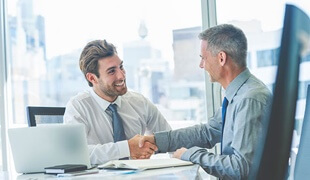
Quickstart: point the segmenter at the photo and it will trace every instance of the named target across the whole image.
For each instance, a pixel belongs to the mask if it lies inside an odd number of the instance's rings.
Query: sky
[[[145,21],[148,29],[148,35],[146,39],[156,48],[161,50],[165,59],[173,59],[172,48],[172,30],[177,29],[197,26],[201,26],[201,0],[108,0],[32,0],[34,5],[33,9],[35,14],[39,14],[45,16],[46,34],[46,49],[48,58],[83,48],[89,40],[100,39],[106,39],[117,46],[121,52],[123,43],[139,40],[138,31],[139,24],[141,20]],[[281,28],[283,21],[284,5],[287,0],[261,0],[257,1],[245,0],[216,0],[218,23],[224,23],[233,20],[240,20],[244,21],[253,20],[260,20],[264,31],[276,30]],[[310,15],[310,0],[295,0],[290,2],[296,4]],[[16,13],[16,1],[8,0],[8,12],[12,14]]]
[[[103,0],[89,0],[85,1],[67,0],[53,0],[45,4],[49,7],[44,13],[46,18],[46,29],[47,37],[50,47],[47,47],[49,56],[69,47],[73,48],[79,48],[84,47],[87,42],[94,39],[106,39],[121,48],[123,42],[129,42],[139,40],[138,32],[138,28],[141,20],[145,21],[148,31],[147,39],[154,47],[162,49],[165,57],[171,59],[172,57],[172,42],[172,30],[185,27],[200,26],[201,24],[200,0],[184,0],[180,2],[176,0],[171,1],[161,0],[152,1],[138,0],[115,0],[111,1]],[[186,14],[186,11],[195,13]],[[169,50],[165,55],[165,49]],[[188,4],[192,5],[188,9]],[[180,8],[173,10],[177,6]],[[62,7],[58,6],[62,3]],[[57,13],[54,12],[57,8]],[[55,37],[56,33],[58,37]]]

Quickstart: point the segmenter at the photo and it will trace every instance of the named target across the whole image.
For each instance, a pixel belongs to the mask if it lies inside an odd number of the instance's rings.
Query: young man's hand
[[[128,143],[130,151],[130,157],[133,159],[146,159],[150,158],[151,155],[155,153],[154,152],[158,150],[157,146],[153,143],[148,141],[143,141],[143,138],[146,136],[137,135],[132,138],[128,140]]]

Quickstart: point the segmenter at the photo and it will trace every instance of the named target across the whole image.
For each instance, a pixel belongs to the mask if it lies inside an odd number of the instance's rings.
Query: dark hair
[[[242,30],[232,25],[228,24],[221,24],[223,25],[218,25],[210,28],[200,33],[199,35],[199,39],[207,41],[208,45],[208,50],[214,55],[221,51],[223,51],[228,54],[227,55],[231,57],[234,62],[240,66],[238,67],[245,67],[246,65],[247,49],[247,39],[245,35]]]
[[[95,40],[90,42],[84,47],[84,48],[80,56],[80,58],[79,62],[80,68],[84,75],[90,87],[94,86],[93,85],[92,83],[87,80],[86,75],[87,73],[91,73],[95,74],[98,78],[100,77],[98,69],[98,61],[103,58],[112,56],[116,54],[117,54],[116,48],[113,44],[109,43],[105,40]]]

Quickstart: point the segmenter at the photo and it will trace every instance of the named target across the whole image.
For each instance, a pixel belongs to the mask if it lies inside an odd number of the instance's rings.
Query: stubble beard
[[[124,87],[121,87],[123,88],[119,90],[116,88],[120,88],[114,85],[116,84],[114,82],[112,88],[110,87],[107,88],[103,87],[102,86],[101,90],[106,96],[114,98],[115,97],[124,95],[127,91],[127,86],[125,81],[124,84],[125,82]]]

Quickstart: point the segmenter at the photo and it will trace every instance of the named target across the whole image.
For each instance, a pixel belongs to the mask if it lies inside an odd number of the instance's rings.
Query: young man
[[[208,72],[212,82],[217,82],[221,84],[225,90],[226,97],[224,99],[223,108],[216,112],[214,117],[210,118],[208,123],[182,129],[157,133],[154,135],[142,137],[140,143],[141,148],[145,142],[150,142],[156,144],[160,152],[168,152],[175,151],[174,157],[200,164],[208,173],[222,179],[247,179],[251,167],[253,163],[253,158],[254,152],[257,147],[257,143],[262,132],[262,117],[266,110],[271,98],[271,94],[268,89],[263,83],[250,73],[246,66],[247,42],[245,35],[240,29],[228,24],[223,24],[208,29],[202,32],[199,36],[201,40],[201,58],[200,67]],[[220,142],[222,143],[221,154],[216,154],[210,153],[204,148],[212,148],[215,144]]]
[[[96,40],[88,43],[82,52],[79,60],[80,68],[92,90],[83,92],[70,99],[66,107],[64,118],[64,123],[81,123],[85,125],[89,147],[90,158],[92,164],[101,164],[111,160],[129,157],[134,158],[149,158],[158,147],[150,143],[140,149],[138,145],[140,134],[146,134],[159,131],[172,129],[158,110],[150,101],[140,94],[133,92],[127,91],[125,70],[123,66],[123,61],[118,57],[116,49],[114,45],[109,43],[105,40]]]

